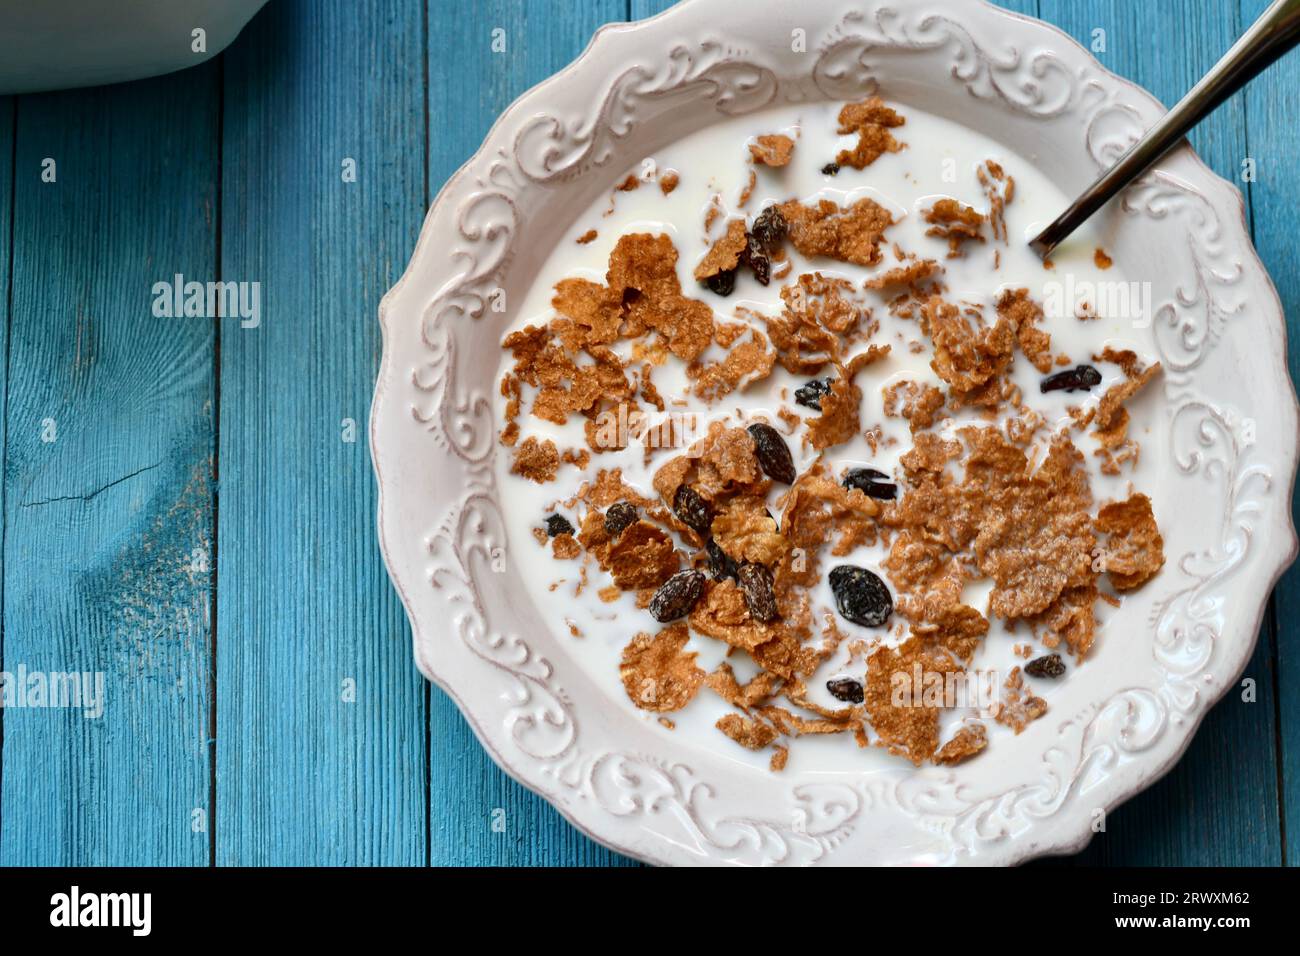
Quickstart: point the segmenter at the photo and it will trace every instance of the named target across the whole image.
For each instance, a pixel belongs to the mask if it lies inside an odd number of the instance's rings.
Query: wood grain
[[[217,653],[217,864],[420,864],[426,858],[425,687],[413,664],[405,617],[382,567],[375,536],[376,495],[366,439],[369,404],[380,353],[378,300],[404,269],[424,208],[423,33],[420,5],[398,0],[278,0],[263,9],[225,56],[221,272],[224,279],[261,282],[263,315],[259,328],[223,322],[220,337]],[[356,183],[342,179],[347,158],[356,160]]]
[[[1263,74],[1243,92],[1247,141],[1246,155],[1255,161],[1256,179],[1245,185],[1250,201],[1252,231],[1256,247],[1277,288],[1287,320],[1290,344],[1288,357],[1293,383],[1300,374],[1300,268],[1300,253],[1294,219],[1296,185],[1300,182],[1300,130],[1297,126],[1296,96],[1300,86],[1300,52],[1293,52]],[[1279,783],[1283,813],[1283,852],[1286,865],[1300,865],[1300,841],[1287,838],[1286,821],[1300,821],[1300,701],[1292,687],[1300,678],[1300,573],[1293,565],[1276,587],[1269,617],[1275,662],[1273,695],[1277,710]],[[1252,22],[1268,5],[1267,0],[1242,0],[1242,23]],[[1300,519],[1293,499],[1293,521]]]
[[[489,0],[469,6],[449,0],[431,0],[429,28],[430,195],[478,148],[492,122],[514,98],[576,58],[601,24],[627,18],[625,0],[589,0],[583,3],[554,4],[545,0]],[[433,864],[536,865],[615,865],[633,862],[596,844],[568,825],[550,805],[496,769],[449,698],[434,687],[430,701],[431,795],[430,859]],[[505,52],[492,52],[493,30],[504,30]],[[454,51],[456,68],[447,68]]]
[[[13,155],[15,140],[15,111],[16,101],[14,97],[0,97],[0,562],[3,557],[5,506],[4,460],[5,456],[5,402],[7,398],[8,336],[10,323],[11,271],[13,252],[13,219],[12,214],[14,183]],[[4,670],[4,572],[0,563],[0,671]],[[4,791],[4,710],[0,707],[0,794]],[[0,854],[3,854],[4,826],[3,800],[0,798]]]
[[[205,66],[164,79],[82,92],[23,97],[18,101],[13,264],[6,414],[4,577],[4,665],[9,671],[104,672],[106,700],[102,718],[86,719],[79,710],[16,708],[4,712],[3,838],[0,864],[205,864],[208,859],[207,828],[191,814],[206,810],[210,774],[208,757],[210,574],[193,558],[211,548],[212,323],[204,318],[154,318],[152,285],[177,273],[205,281],[214,267],[216,157],[212,149],[217,107],[216,67]],[[41,182],[42,160],[55,159],[57,182]]]

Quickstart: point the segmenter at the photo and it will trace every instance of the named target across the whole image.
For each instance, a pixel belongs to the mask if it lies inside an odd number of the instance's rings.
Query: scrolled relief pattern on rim
[[[1083,85],[1085,99],[1091,98],[1095,91],[1100,95],[1086,110],[1087,120],[1084,137],[1087,150],[1099,170],[1108,169],[1139,139],[1145,129],[1141,115],[1135,107],[1119,99],[1120,94],[1091,79]]]
[[[412,417],[423,425],[435,446],[455,455],[467,470],[480,470],[489,462],[495,439],[495,426],[491,396],[481,388],[457,389],[457,343],[452,331],[452,316],[477,316],[486,303],[486,298],[477,298],[475,293],[467,291],[447,295],[447,300],[436,303],[427,314],[420,333],[428,354],[424,363],[411,368],[411,384],[416,394],[410,406]],[[440,309],[438,322],[429,319],[435,307]],[[489,473],[487,480],[490,489],[493,483]]]
[[[980,794],[954,771],[923,770],[899,781],[886,800],[912,816],[926,828],[946,836],[952,858],[973,854],[979,845],[1004,841],[1027,831],[1034,823],[1053,817],[1065,807],[1069,799],[1099,782],[1124,758],[1150,748],[1161,738],[1168,725],[1167,711],[1158,693],[1146,688],[1129,688],[1098,704],[1089,706],[1058,725],[1058,738],[1042,755],[1039,777],[989,794]],[[1085,826],[1092,821],[1079,818]]]
[[[1177,219],[1188,265],[1168,299],[1153,309],[1152,333],[1164,370],[1164,389],[1170,424],[1170,459],[1184,476],[1214,483],[1216,500],[1224,503],[1217,545],[1183,555],[1177,563],[1186,584],[1160,600],[1153,609],[1150,622],[1156,629],[1155,656],[1168,677],[1161,692],[1175,712],[1186,715],[1195,709],[1211,665],[1216,642],[1226,622],[1223,611],[1208,591],[1236,570],[1248,558],[1256,520],[1275,487],[1270,467],[1252,459],[1253,426],[1238,410],[1211,399],[1199,388],[1194,374],[1218,346],[1232,321],[1246,309],[1245,265],[1239,253],[1229,248],[1217,210],[1204,194],[1159,171],[1144,178],[1126,192],[1121,207],[1130,214]]]
[[[1058,116],[1069,110],[1076,99],[1078,78],[1053,52],[1043,49],[1027,56],[1011,44],[996,52],[980,44],[966,26],[949,17],[915,4],[902,9],[883,4],[870,11],[849,11],[824,40],[822,53],[813,70],[813,82],[829,99],[855,99],[876,88],[875,70],[870,61],[872,50],[948,52],[950,75],[977,98],[997,98],[1018,111],[1043,119]]]
[[[1184,714],[1195,707],[1197,691],[1191,682],[1205,670],[1222,623],[1205,591],[1239,564],[1248,548],[1257,495],[1272,488],[1266,468],[1244,468],[1231,415],[1191,398],[1175,411],[1175,425],[1186,419],[1200,447],[1174,451],[1180,469],[1223,478],[1232,503],[1221,548],[1178,562],[1193,583],[1161,602],[1154,616],[1160,640],[1155,654],[1171,679],[1160,689],[1131,688],[1065,721],[1058,741],[1042,756],[1043,777],[985,797],[973,796],[954,772],[925,771],[902,776],[896,784],[792,786],[788,821],[716,816],[709,811],[714,790],[686,766],[628,753],[585,754],[576,746],[577,726],[564,691],[552,687],[554,669],[517,637],[490,629],[468,559],[482,552],[485,527],[503,532],[490,465],[495,433],[490,398],[480,390],[456,391],[452,321],[481,317],[510,255],[528,185],[559,182],[608,161],[618,140],[634,131],[640,102],[688,89],[702,90],[722,113],[741,113],[771,103],[780,84],[769,68],[744,61],[739,52],[706,42],[696,55],[679,44],[659,70],[635,65],[613,81],[594,116],[535,118],[518,131],[512,150],[497,153],[456,211],[460,243],[451,256],[464,267],[429,306],[421,329],[430,360],[412,374],[413,385],[426,399],[412,403],[412,413],[469,467],[481,485],[464,496],[430,538],[434,587],[451,588],[450,600],[462,606],[456,632],[476,655],[513,678],[517,692],[505,721],[510,738],[551,777],[614,816],[670,813],[703,856],[759,863],[816,863],[849,838],[865,807],[892,804],[948,839],[954,853],[973,850],[978,843],[1004,840],[1062,809],[1071,794],[1103,778],[1117,762],[1160,741],[1170,722],[1169,705]],[[813,86],[834,99],[875,88],[869,55],[872,49],[951,50],[951,76],[975,96],[1000,99],[1013,109],[1046,119],[1076,108],[1086,115],[1084,144],[1099,166],[1113,162],[1141,128],[1140,112],[1119,100],[1129,92],[1090,68],[1073,72],[1048,51],[1024,58],[1013,46],[990,54],[957,21],[913,8],[904,13],[886,5],[869,14],[851,13],[833,30],[812,69]],[[1202,196],[1205,209],[1191,235],[1194,282],[1157,313],[1183,348],[1176,356],[1160,349],[1175,377],[1192,370],[1221,334],[1224,320],[1237,310],[1218,301],[1216,288],[1239,280],[1243,269],[1214,266],[1218,221]],[[1133,186],[1124,208],[1160,219],[1174,211],[1178,184],[1167,182]],[[1206,313],[1203,325],[1192,323],[1188,314],[1198,306]]]
[[[553,685],[554,669],[551,663],[532,649],[517,633],[499,630],[491,625],[481,596],[485,589],[477,575],[484,573],[502,577],[506,569],[506,536],[503,518],[492,481],[490,467],[479,465],[466,470],[467,489],[438,521],[426,544],[430,585],[444,595],[450,612],[451,629],[472,653],[510,680],[509,702],[503,720],[507,735],[527,756],[542,761],[555,760],[568,753],[578,734],[572,710],[562,691]]]
[[[1148,125],[1139,109],[1127,101],[1132,91],[1110,80],[1096,65],[1068,66],[1059,55],[1046,47],[1029,54],[1012,45],[994,51],[977,42],[968,28],[946,16],[914,5],[903,11],[885,4],[872,11],[850,11],[824,40],[821,54],[812,72],[813,85],[831,99],[852,99],[877,91],[878,83],[870,57],[873,50],[927,52],[950,51],[949,74],[972,95],[982,99],[997,99],[1015,111],[1044,120],[1075,112],[1083,118],[1085,148],[1099,168],[1109,167],[1137,140]]]
[[[1213,206],[1204,195],[1165,173],[1155,172],[1142,177],[1121,196],[1121,207],[1126,214],[1144,216],[1154,220],[1179,219],[1189,265],[1171,298],[1152,310],[1152,328],[1166,374],[1166,391],[1171,395],[1191,385],[1189,374],[1201,364],[1220,339],[1230,320],[1244,310],[1246,295],[1239,287],[1246,273],[1242,260],[1228,255],[1222,225]]]
[[[786,818],[725,815],[713,786],[701,780],[691,767],[649,755],[615,751],[591,755],[576,750],[542,768],[544,773],[605,812],[620,818],[647,815],[674,820],[680,833],[679,841],[704,862],[721,860],[750,865],[806,865],[819,862],[851,836],[861,812],[872,804],[874,798],[848,783],[808,783],[792,786]]]
[[[623,71],[609,86],[597,110],[565,119],[552,115],[540,115],[524,125],[515,140],[513,151],[518,170],[533,183],[547,185],[569,180],[609,161],[616,144],[630,134],[642,119],[642,111],[656,101],[673,95],[694,94],[711,103],[723,115],[740,115],[767,106],[776,98],[779,84],[774,70],[755,61],[751,52],[734,48],[715,40],[703,40],[695,49],[679,43],[670,49],[666,58],[656,59],[654,65],[636,64]]]
[[[1249,556],[1257,519],[1274,488],[1274,477],[1267,466],[1250,462],[1249,443],[1244,441],[1242,419],[1233,411],[1199,399],[1187,399],[1175,409],[1171,451],[1177,468],[1186,475],[1213,482],[1226,505],[1221,519],[1219,544],[1183,555],[1177,564],[1187,583],[1161,600],[1151,615],[1156,628],[1155,656],[1168,676],[1163,691],[1180,714],[1192,713],[1205,689],[1203,678],[1210,676],[1216,644],[1227,621],[1222,603],[1212,591],[1228,576],[1237,570]]]

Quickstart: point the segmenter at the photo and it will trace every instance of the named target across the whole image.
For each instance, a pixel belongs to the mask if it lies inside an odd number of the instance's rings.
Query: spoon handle
[[[1046,258],[1054,248],[1088,219],[1112,197],[1178,144],[1191,129],[1235,92],[1300,42],[1300,0],[1276,0],[1271,5],[1210,71],[1189,91],[1179,103],[1151,127],[1111,168],[1106,171],[1060,216],[1031,241],[1030,246],[1041,258]]]

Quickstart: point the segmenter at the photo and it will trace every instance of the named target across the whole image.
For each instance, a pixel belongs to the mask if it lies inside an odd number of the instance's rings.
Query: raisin
[[[771,622],[777,618],[778,612],[774,590],[774,579],[769,569],[762,564],[748,563],[740,564],[736,578],[751,616],[758,621]]]
[[[861,704],[864,700],[864,689],[860,682],[851,678],[840,678],[827,681],[826,688],[838,700],[855,704]]]
[[[795,390],[795,400],[798,404],[821,412],[821,398],[831,392],[831,377],[823,379],[813,379]]]
[[[829,580],[839,613],[848,620],[864,626],[873,627],[882,625],[890,616],[893,610],[892,598],[884,582],[875,574],[867,569],[850,565],[840,565],[830,571]]]
[[[1078,365],[1074,369],[1070,369],[1048,376],[1041,381],[1040,388],[1042,393],[1060,390],[1071,392],[1078,390],[1087,391],[1102,383],[1102,376],[1094,367],[1087,365]]]
[[[778,208],[773,205],[764,209],[755,220],[750,232],[750,246],[757,249],[760,253],[770,256],[778,250],[788,231],[788,223]]]
[[[626,527],[638,520],[638,513],[636,507],[628,502],[622,501],[615,503],[609,507],[604,516],[604,527],[607,534],[612,538],[618,537]]]
[[[571,523],[563,516],[559,514],[552,514],[546,518],[546,526],[548,537],[554,537],[565,534],[572,535],[575,529]]]
[[[752,240],[742,257],[753,273],[755,278],[761,285],[766,286],[770,284],[771,270],[770,258],[755,248]]]
[[[686,485],[681,485],[674,496],[673,512],[682,522],[702,536],[707,536],[712,522],[712,513],[706,501],[692,488]]]
[[[708,569],[714,581],[726,578],[736,578],[738,573],[737,562],[723,551],[714,539],[710,538],[705,546],[708,557]]]
[[[746,245],[741,255],[741,263],[749,268],[758,282],[764,286],[769,285],[771,277],[771,266],[770,255],[779,245],[787,224],[776,207],[769,207],[756,219],[753,229],[746,232]]]
[[[706,578],[702,572],[694,570],[684,570],[676,573],[667,579],[656,591],[648,606],[651,615],[661,624],[686,616],[701,596]]]
[[[897,485],[887,480],[889,476],[875,469],[869,468],[856,468],[850,470],[846,473],[842,482],[843,487],[851,490],[856,489],[860,490],[869,497],[884,500],[894,500],[897,495]]]
[[[708,289],[720,297],[730,296],[734,290],[735,286],[737,269],[720,271],[704,280]]]
[[[841,168],[839,164],[834,162],[832,162],[825,165],[821,170],[822,174],[832,176],[837,175]]]
[[[754,423],[747,428],[755,444],[756,457],[763,471],[774,480],[787,484],[793,484],[796,478],[796,472],[791,453],[784,439],[772,426],[764,423]]]
[[[1066,672],[1066,668],[1059,654],[1049,654],[1030,661],[1024,668],[1025,673],[1035,678],[1053,678],[1060,677]]]

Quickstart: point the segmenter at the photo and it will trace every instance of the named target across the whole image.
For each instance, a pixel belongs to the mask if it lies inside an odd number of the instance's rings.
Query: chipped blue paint
[[[217,166],[212,144],[217,107],[217,67],[212,64],[163,80],[86,91],[18,98],[6,414],[4,522],[4,667],[42,672],[102,671],[107,697],[103,717],[92,721],[71,710],[7,709],[3,712],[3,777],[0,792],[0,862],[7,864],[206,864],[208,836],[193,829],[191,811],[205,807],[211,771],[206,743],[210,690],[210,575],[189,570],[194,550],[211,547],[212,324],[204,319],[157,321],[149,313],[149,290],[161,271],[211,272],[216,246],[213,209]],[[40,178],[44,159],[54,159],[55,182]]]

